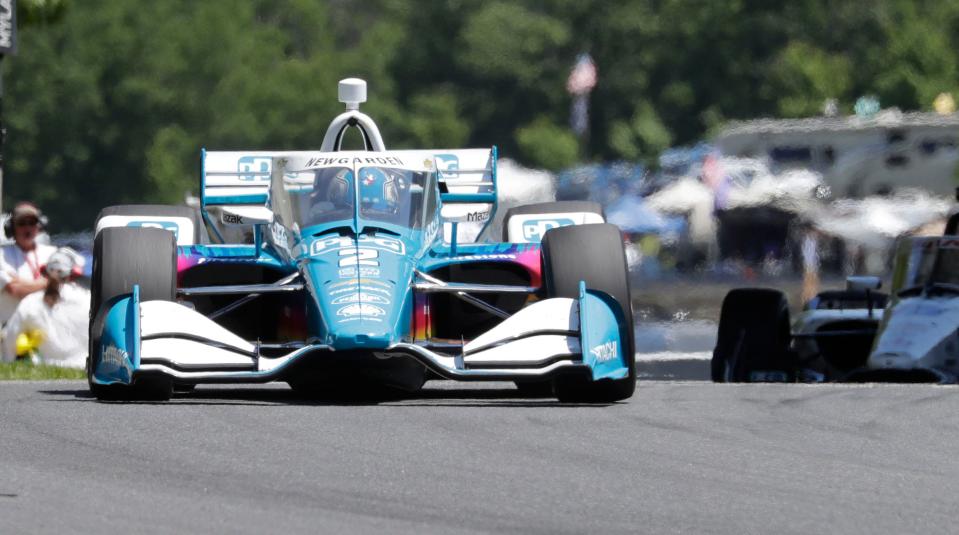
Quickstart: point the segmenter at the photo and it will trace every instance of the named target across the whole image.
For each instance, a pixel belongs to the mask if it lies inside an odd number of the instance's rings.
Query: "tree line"
[[[456,0],[411,2],[403,0],[156,0],[148,3],[119,0],[19,0],[19,54],[3,61],[5,144],[4,207],[16,199],[32,199],[47,210],[57,231],[89,228],[97,211],[105,205],[132,202],[178,203],[198,189],[199,149],[301,149],[318,147],[329,120],[343,108],[336,100],[336,81],[354,75],[368,80],[370,101],[362,108],[377,120],[389,148],[499,146],[502,154],[528,165],[559,169],[584,161],[653,161],[662,148],[699,141],[727,120],[761,116],[794,117],[820,114],[825,99],[836,98],[841,112],[850,112],[856,97],[872,93],[885,105],[910,110],[929,109],[937,93],[959,91],[959,0],[797,0],[782,3],[757,0],[527,0],[506,1]],[[578,139],[569,126],[571,100],[564,85],[578,53],[590,53],[598,69],[598,83],[590,96],[589,134]]]

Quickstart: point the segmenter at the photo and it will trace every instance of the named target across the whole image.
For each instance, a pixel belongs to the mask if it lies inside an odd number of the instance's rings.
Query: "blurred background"
[[[389,148],[498,146],[506,163],[501,174],[509,203],[586,198],[600,202],[627,242],[640,318],[705,321],[715,318],[724,292],[735,285],[773,283],[798,295],[853,273],[886,274],[891,246],[898,236],[940,232],[953,203],[959,148],[959,0],[750,1],[652,0],[401,1],[397,0],[154,0],[17,0],[18,50],[3,61],[4,209],[21,199],[33,200],[48,213],[53,235],[88,231],[100,207],[121,203],[182,203],[198,193],[199,149],[302,149],[318,146],[329,120],[342,109],[335,95],[337,80],[354,75],[368,80],[370,99],[363,109],[377,121]]]

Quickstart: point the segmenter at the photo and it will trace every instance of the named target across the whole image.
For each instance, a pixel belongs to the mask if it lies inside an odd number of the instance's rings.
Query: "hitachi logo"
[[[112,345],[105,348],[102,354],[102,363],[112,364],[118,367],[124,367],[129,354],[124,350]]]
[[[616,358],[618,354],[617,344],[613,341],[610,341],[596,346],[590,349],[590,353],[596,358],[597,362],[605,362]]]

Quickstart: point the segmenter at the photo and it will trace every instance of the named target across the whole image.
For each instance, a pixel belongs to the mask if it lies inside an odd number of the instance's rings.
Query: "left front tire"
[[[140,285],[140,302],[151,300],[176,300],[176,271],[177,250],[173,232],[161,229],[137,227],[111,227],[99,231],[94,242],[92,282],[91,280],[90,349],[87,361],[87,373],[89,388],[98,400],[168,400],[173,392],[173,380],[165,376],[140,376],[130,385],[105,385],[94,383],[93,376],[100,345],[100,337],[105,317],[104,305],[114,298],[132,292],[134,285]]]

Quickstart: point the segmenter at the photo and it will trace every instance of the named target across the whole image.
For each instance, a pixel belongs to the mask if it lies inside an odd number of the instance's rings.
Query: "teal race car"
[[[416,391],[429,379],[513,381],[524,393],[551,394],[568,401],[609,402],[630,398],[635,388],[633,321],[623,239],[618,228],[604,222],[602,211],[593,202],[542,203],[508,210],[498,234],[490,227],[497,208],[497,149],[387,150],[374,121],[357,109],[367,93],[364,81],[353,79],[341,81],[340,98],[348,109],[331,122],[319,151],[203,152],[201,208],[129,204],[105,208],[97,220],[93,265],[88,382],[98,399],[168,399],[176,388],[186,390],[198,384],[284,381],[305,394]],[[341,151],[347,130],[357,128],[365,150]]]

